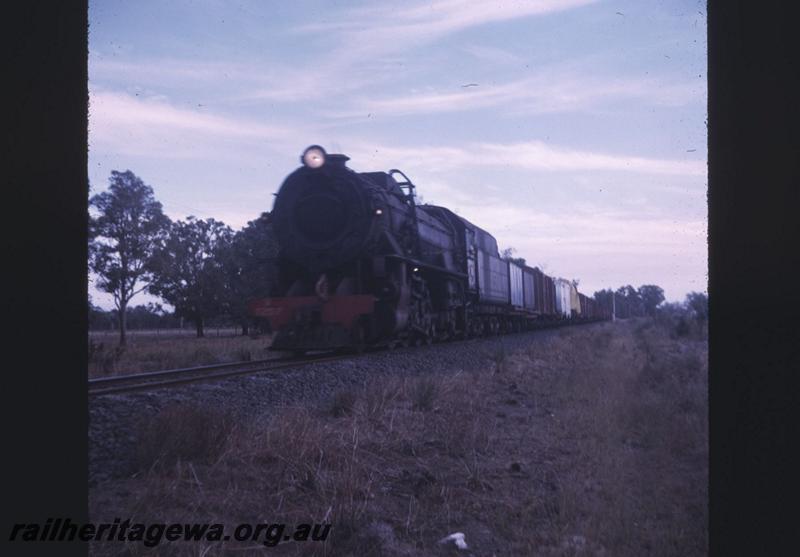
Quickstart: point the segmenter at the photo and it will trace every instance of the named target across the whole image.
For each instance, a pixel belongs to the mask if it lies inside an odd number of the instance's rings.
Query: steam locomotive
[[[268,321],[274,336],[271,349],[299,353],[312,350],[347,349],[361,350],[368,346],[397,346],[519,331],[554,322],[587,321],[607,318],[609,314],[592,299],[582,295],[571,281],[549,277],[540,270],[501,257],[494,236],[443,207],[418,203],[415,184],[397,168],[384,172],[356,172],[347,167],[348,156],[328,153],[318,145],[309,146],[301,155],[302,165],[285,179],[273,203],[272,222],[280,249],[277,280],[271,297],[250,302],[249,311],[254,318]]]

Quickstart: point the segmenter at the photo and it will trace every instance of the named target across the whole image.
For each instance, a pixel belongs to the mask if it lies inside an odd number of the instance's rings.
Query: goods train
[[[301,165],[285,179],[273,202],[272,221],[280,249],[277,266],[277,280],[269,298],[250,301],[249,312],[255,319],[266,320],[274,335],[271,349],[299,353],[312,350],[351,349],[360,350],[368,346],[406,345],[518,331],[556,322],[593,321],[609,317],[606,311],[567,280],[548,276],[540,270],[500,256],[494,236],[444,207],[418,203],[415,184],[401,171],[394,169],[387,172],[356,172],[346,166],[349,156],[328,153],[316,144],[303,151]]]

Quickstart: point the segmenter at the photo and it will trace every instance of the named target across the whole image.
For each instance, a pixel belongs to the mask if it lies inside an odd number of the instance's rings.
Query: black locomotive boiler
[[[255,318],[267,319],[275,334],[271,349],[297,352],[438,341],[487,334],[517,331],[547,320],[583,319],[592,320],[604,317],[594,300],[583,295],[567,280],[550,278],[539,270],[500,258],[495,237],[443,207],[418,204],[415,186],[402,171],[357,173],[346,166],[349,156],[328,153],[316,144],[306,149],[301,157],[302,165],[286,178],[276,196],[272,213],[273,226],[280,247],[278,278],[271,297],[250,302],[250,312]]]

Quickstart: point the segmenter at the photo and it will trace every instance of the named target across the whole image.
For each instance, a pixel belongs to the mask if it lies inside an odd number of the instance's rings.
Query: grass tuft
[[[330,413],[335,417],[340,417],[352,415],[357,398],[356,393],[352,390],[338,390],[333,396],[330,406]]]
[[[226,413],[216,410],[190,405],[178,405],[165,408],[142,424],[138,449],[139,464],[142,469],[148,469],[168,467],[180,461],[191,461],[195,460],[208,461],[220,455],[233,429],[233,419]]]
[[[424,412],[430,411],[434,409],[434,404],[439,394],[440,386],[436,380],[427,376],[423,376],[415,380],[411,388],[410,396],[412,403],[412,409]]]

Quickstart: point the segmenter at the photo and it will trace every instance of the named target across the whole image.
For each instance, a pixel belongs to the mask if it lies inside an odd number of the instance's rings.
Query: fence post
[[[615,299],[615,294],[612,289],[612,322],[616,321]]]

